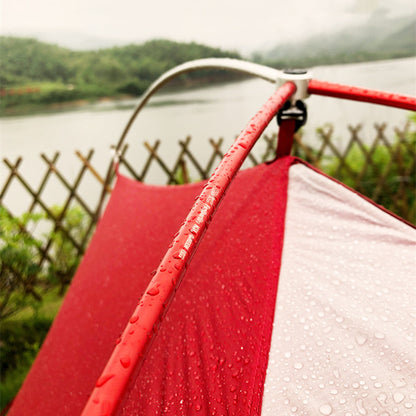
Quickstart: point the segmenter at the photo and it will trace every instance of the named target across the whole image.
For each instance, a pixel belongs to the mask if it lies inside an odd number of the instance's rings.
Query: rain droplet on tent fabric
[[[381,393],[377,396],[377,400],[381,405],[386,406],[387,395],[385,393]]]
[[[105,374],[100,377],[96,383],[96,387],[100,387],[102,386],[115,376],[114,374]]]
[[[157,287],[153,287],[149,289],[146,293],[150,295],[151,296],[155,296],[159,294],[159,289]]]
[[[240,372],[238,369],[235,369],[232,373],[232,377],[235,378],[237,378]]]
[[[128,368],[130,366],[131,360],[129,356],[125,356],[121,358],[120,357],[120,362],[124,368]]]
[[[362,399],[358,399],[356,402],[356,406],[358,411],[360,415],[367,415],[367,411],[364,406],[363,401]]]
[[[405,382],[404,378],[399,378],[401,379],[392,379],[392,382],[395,386],[396,387],[400,388],[406,386],[406,380]]]
[[[321,406],[320,406],[319,410],[322,415],[327,416],[331,415],[333,409],[332,408],[329,404],[325,404]]]
[[[135,315],[134,315],[131,317],[129,322],[132,324],[133,324],[139,320],[139,315],[137,314]]]
[[[393,399],[395,402],[396,403],[401,403],[404,399],[405,397],[403,393],[399,392],[395,392],[393,395]]]
[[[366,343],[367,339],[367,337],[363,334],[358,334],[355,338],[356,341],[358,345],[364,345]]]

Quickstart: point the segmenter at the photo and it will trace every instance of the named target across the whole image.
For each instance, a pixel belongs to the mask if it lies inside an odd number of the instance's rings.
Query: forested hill
[[[155,40],[144,43],[93,51],[74,51],[33,39],[10,37],[0,37],[0,85],[2,92],[2,109],[24,103],[42,104],[103,96],[113,96],[119,94],[141,94],[149,84],[165,71],[177,65],[190,60],[211,57],[223,57],[240,58],[240,54],[193,43],[181,43],[165,40]]]
[[[127,83],[136,83],[139,90],[165,71],[188,60],[211,57],[225,57],[240,58],[239,53],[229,52],[196,43],[179,43],[167,40],[153,40],[145,43],[92,51],[74,51],[32,39],[11,37],[0,37],[0,56],[2,57],[0,65],[0,79],[2,87],[8,87],[34,81],[44,81],[70,83],[75,85],[92,84],[109,85],[120,88]]]

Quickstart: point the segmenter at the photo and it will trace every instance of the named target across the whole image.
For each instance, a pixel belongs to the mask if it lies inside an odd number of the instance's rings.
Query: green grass
[[[15,315],[1,322],[0,333],[0,409],[2,409],[14,398],[21,386],[27,374],[60,307],[63,300],[58,294],[58,290],[56,289],[46,294],[39,309],[34,314],[31,308],[24,309]]]

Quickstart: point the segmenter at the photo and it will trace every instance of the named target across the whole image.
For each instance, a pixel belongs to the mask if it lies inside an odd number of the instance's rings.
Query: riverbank
[[[1,90],[0,117],[28,115],[42,113],[72,110],[101,102],[112,100],[123,100],[135,97],[133,94],[122,93],[118,92],[111,87],[99,86],[94,84],[88,85],[75,85],[70,83],[66,84],[59,82],[38,82],[40,81],[13,86],[15,87]]]
[[[24,103],[11,107],[0,109],[0,117],[14,117],[41,114],[45,114],[69,111],[73,111],[86,109],[89,106],[95,106],[103,103],[110,102],[115,103],[135,99],[136,97],[129,95],[117,95],[113,96],[104,96],[97,98],[81,99],[70,101],[56,102],[48,104],[36,103]]]
[[[24,116],[40,114],[46,114],[69,111],[85,110],[90,107],[96,109],[101,106],[104,107],[104,103],[110,103],[109,107],[122,109],[129,108],[133,108],[136,102],[140,99],[140,95],[130,94],[121,94],[116,92],[110,93],[103,91],[103,94],[88,94],[88,91],[84,91],[73,96],[62,94],[62,89],[68,87],[60,85],[55,89],[51,88],[51,84],[47,83],[44,88],[41,84],[36,84],[39,91],[43,88],[46,92],[46,98],[41,98],[33,96],[29,97],[24,97],[24,93],[15,95],[19,95],[12,104],[4,102],[0,105],[0,118]],[[222,74],[217,74],[210,76],[201,76],[197,78],[188,78],[176,80],[172,80],[168,85],[163,87],[163,92],[169,94],[186,90],[189,91],[206,87],[213,87],[240,81],[249,78],[246,75],[234,73]],[[63,101],[51,101],[48,97],[53,95],[64,97]],[[24,92],[28,87],[21,87],[14,90]],[[74,88],[68,90],[73,92]],[[83,97],[77,99],[74,97]],[[6,98],[2,97],[2,101]]]

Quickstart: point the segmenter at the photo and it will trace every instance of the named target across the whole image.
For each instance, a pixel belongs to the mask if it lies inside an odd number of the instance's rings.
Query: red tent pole
[[[82,416],[109,416],[114,414],[120,402],[131,375],[138,368],[145,355],[146,350],[158,327],[194,253],[216,210],[228,187],[255,143],[276,113],[296,90],[295,83],[287,82],[276,91],[253,118],[236,140],[222,160],[199,196],[169,248],[119,340],[83,411]]]
[[[416,111],[416,98],[412,97],[389,93],[349,86],[315,80],[311,80],[308,85],[308,94],[314,94],[358,101],[367,102],[395,107],[413,111]]]
[[[276,155],[276,159],[286,156],[289,156],[293,145],[294,135],[296,127],[295,124],[296,122],[293,118],[288,120],[284,120],[279,127],[277,145]]]

